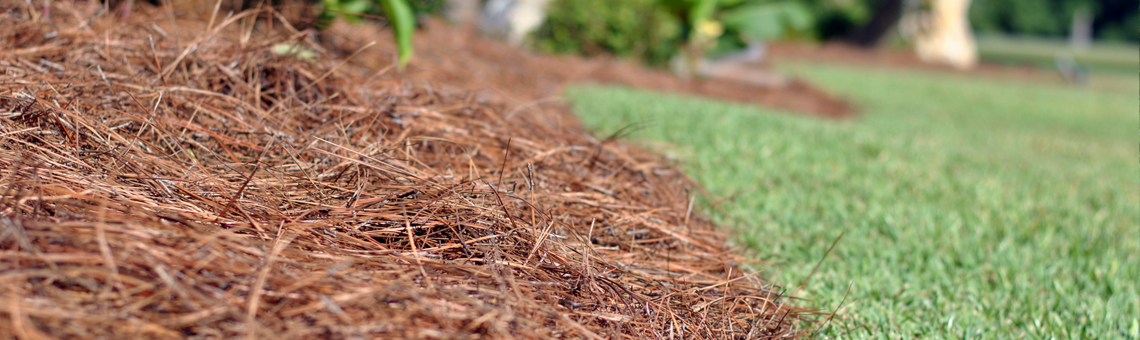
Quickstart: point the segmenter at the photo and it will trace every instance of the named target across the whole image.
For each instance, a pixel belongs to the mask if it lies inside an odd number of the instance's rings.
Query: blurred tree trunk
[[[968,13],[971,0],[934,0],[929,3],[930,7],[927,13],[925,22],[916,33],[914,41],[914,46],[919,58],[925,61],[946,64],[962,69],[971,68],[977,63],[977,56],[976,45],[969,24]]]
[[[883,0],[878,3],[875,9],[871,19],[867,24],[857,29],[847,37],[847,41],[855,45],[866,48],[871,48],[876,47],[891,30],[896,26],[903,16],[905,0]]]

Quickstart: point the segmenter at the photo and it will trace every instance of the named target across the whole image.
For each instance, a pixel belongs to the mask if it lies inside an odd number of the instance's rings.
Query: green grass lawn
[[[785,67],[864,107],[863,116],[851,121],[835,121],[785,114],[758,108],[612,87],[584,86],[570,88],[566,93],[583,121],[603,136],[631,123],[649,123],[631,137],[675,156],[707,189],[721,197],[735,197],[712,209],[707,198],[704,209],[722,223],[738,230],[736,242],[772,265],[762,268],[793,292],[841,232],[846,234],[800,294],[811,307],[831,312],[848,295],[839,315],[843,320],[822,328],[820,338],[931,339],[1137,339],[1140,334],[1140,158],[1138,139],[1140,102],[1134,93],[1101,92],[1057,86],[970,79],[954,75],[861,69],[831,65],[799,65]]]
[[[1051,69],[1055,67],[1055,56],[1060,55],[1069,56],[1075,61],[1092,70],[1100,72],[1135,74],[1140,68],[1140,57],[1139,46],[1133,43],[1096,43],[1086,49],[1078,50],[1073,50],[1066,40],[1062,39],[1019,37],[996,35],[980,35],[976,37],[979,56],[985,61],[993,62],[1024,63],[1037,65]]]
[[[1060,78],[1055,59],[1058,55],[1070,57],[1079,64],[1090,71],[1087,85],[1092,89],[1102,91],[1116,91],[1134,95],[1140,92],[1140,51],[1140,44],[1119,42],[1098,42],[1084,50],[1074,50],[1065,39],[1057,39],[1007,36],[1001,35],[978,35],[977,40],[978,53],[981,60],[988,63],[1026,65],[1037,67],[1046,72],[1055,74]]]

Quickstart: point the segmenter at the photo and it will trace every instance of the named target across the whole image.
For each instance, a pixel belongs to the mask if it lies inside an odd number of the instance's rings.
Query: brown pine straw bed
[[[463,92],[447,92],[394,71],[368,72],[327,56],[308,34],[283,24],[269,9],[212,16],[209,10],[136,7],[131,17],[87,16],[83,6],[66,1],[20,1],[0,1],[0,256],[0,338],[41,339],[94,338],[227,338],[276,339],[311,338],[525,339],[548,338],[629,339],[780,339],[803,335],[809,312],[786,305],[779,290],[739,265],[747,261],[729,249],[719,228],[692,210],[698,188],[670,163],[618,140],[592,138],[558,103],[540,103],[507,118],[512,107]],[[319,54],[313,61],[272,51],[279,43],[295,44]]]

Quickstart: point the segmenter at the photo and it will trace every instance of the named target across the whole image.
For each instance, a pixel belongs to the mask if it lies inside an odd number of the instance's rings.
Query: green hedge
[[[532,36],[533,47],[545,52],[590,55],[615,55],[623,58],[638,59],[653,65],[663,65],[678,51],[682,42],[682,24],[658,6],[656,0],[555,0],[548,6],[548,19]]]

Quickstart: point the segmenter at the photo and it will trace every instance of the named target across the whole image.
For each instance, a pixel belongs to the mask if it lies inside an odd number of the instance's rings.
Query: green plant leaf
[[[398,68],[401,70],[405,68],[413,55],[412,37],[415,26],[415,18],[411,8],[405,0],[375,0],[379,2],[393,29],[398,48]]]
[[[368,12],[371,8],[371,3],[367,0],[322,0],[323,8],[320,19],[323,25],[320,26],[327,26],[334,18],[339,17],[350,23],[357,24],[362,21],[360,15]]]
[[[695,27],[699,24],[706,21],[711,20],[711,19],[717,7],[718,0],[697,0],[692,6],[692,8],[689,14],[689,23],[691,27]]]
[[[372,8],[372,4],[366,0],[340,0],[340,9],[347,14],[357,15],[361,14],[366,13]]]
[[[746,39],[769,39],[779,37],[785,34],[785,29],[802,30],[809,28],[812,23],[811,12],[798,2],[785,1],[786,2],[752,4],[738,7],[722,13],[721,19],[727,28],[738,32]]]
[[[316,59],[317,55],[313,50],[293,44],[284,43],[275,45],[271,49],[273,53],[281,55],[289,55],[301,60],[311,60]]]

